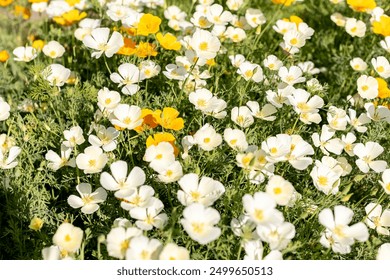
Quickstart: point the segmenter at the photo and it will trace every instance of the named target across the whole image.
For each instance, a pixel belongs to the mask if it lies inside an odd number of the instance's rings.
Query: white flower
[[[354,213],[351,209],[341,205],[334,206],[334,215],[331,209],[327,208],[321,211],[319,215],[319,222],[326,227],[326,231],[322,233],[321,241],[320,239],[321,244],[327,248],[331,248],[335,253],[346,254],[351,251],[351,245],[353,245],[356,240],[362,242],[368,240],[369,235],[367,227],[361,222],[355,224],[351,226],[347,226],[352,220]]]
[[[273,225],[277,225],[281,224],[284,220],[283,214],[276,209],[276,202],[272,196],[266,193],[262,192],[257,192],[252,196],[246,193],[243,197],[243,204],[245,211],[249,216],[257,225],[268,226]]]
[[[67,68],[59,64],[52,64],[50,65],[44,69],[43,73],[42,73],[44,78],[48,81],[51,86],[56,86],[60,87],[64,85],[65,83],[69,78],[71,73],[70,69]]]
[[[164,213],[160,213],[164,208],[163,203],[158,198],[153,198],[152,202],[148,206],[147,208],[143,207],[137,207],[130,209],[130,216],[138,221],[134,224],[139,228],[146,231],[153,229],[153,227],[162,229],[168,220],[168,216]]]
[[[104,126],[100,125],[95,128],[95,129],[97,133],[97,136],[93,135],[89,135],[88,141],[91,145],[99,147],[103,147],[102,148],[105,152],[109,152],[115,150],[116,148],[117,143],[116,139],[119,135],[119,131],[118,131],[113,127],[105,128]]]
[[[174,20],[181,21],[186,19],[187,14],[178,7],[174,5],[171,5],[164,10],[164,15],[166,19],[170,20]]]
[[[163,73],[167,78],[173,80],[171,79],[183,81],[187,78],[186,77],[187,72],[185,68],[181,66],[177,66],[176,64],[169,64],[165,67],[166,71],[163,71]]]
[[[345,28],[346,32],[353,37],[364,37],[367,28],[365,23],[363,21],[355,19],[356,18],[348,18],[346,19]]]
[[[67,201],[69,205],[73,208],[81,208],[81,212],[85,214],[91,214],[97,211],[99,207],[98,203],[101,203],[105,201],[107,197],[106,191],[101,187],[97,189],[93,192],[90,184],[86,183],[82,183],[78,185],[77,184],[76,189],[80,195],[80,197],[74,195],[70,195]]]
[[[220,196],[224,194],[225,190],[224,186],[220,182],[208,177],[204,176],[199,181],[199,177],[196,173],[191,173],[183,176],[178,182],[181,188],[177,193],[178,200],[185,206],[187,206],[193,203],[200,203],[207,207],[212,205]]]
[[[312,139],[314,146],[319,147],[324,154],[329,155],[329,152],[339,155],[340,155],[344,147],[342,141],[338,138],[330,139],[334,136],[335,132],[335,131],[330,128],[329,126],[323,124],[321,134],[320,136],[317,132],[312,134]]]
[[[354,156],[353,149],[356,144],[353,144],[356,140],[357,139],[355,135],[353,133],[349,133],[346,135],[342,135],[341,140],[343,144],[344,148],[344,151],[350,156]]]
[[[237,54],[235,55],[231,55],[230,54],[229,59],[234,67],[239,68],[242,63],[246,61],[245,57],[241,54]]]
[[[288,98],[295,90],[295,88],[291,86],[286,86],[288,87],[278,87],[277,93],[273,91],[269,90],[266,91],[266,95],[267,101],[271,103],[273,105],[278,108],[283,108],[281,107],[285,104],[290,104]]]
[[[326,165],[322,164],[321,165],[317,165],[311,170],[310,175],[313,181],[314,186],[319,190],[326,194],[327,195],[331,193],[331,194],[335,194],[339,191],[340,179],[341,174],[338,173],[330,167]]]
[[[374,203],[370,203],[365,207],[365,211],[367,216],[365,220],[366,225],[369,227],[376,230],[378,234],[389,235],[390,235],[390,231],[385,227],[390,227],[390,209],[387,209],[382,212],[382,207],[380,204]]]
[[[239,8],[243,5],[244,1],[245,0],[227,0],[226,3],[227,7],[232,11],[236,11],[240,9]]]
[[[361,97],[365,99],[372,99],[377,97],[378,95],[378,81],[373,77],[365,75],[362,75],[357,81],[358,92]]]
[[[390,36],[388,36],[383,39],[385,40],[380,41],[380,43],[381,47],[389,53],[390,53]]]
[[[110,120],[112,124],[121,128],[125,128],[131,130],[141,125],[143,121],[141,117],[141,108],[137,106],[133,105],[124,104],[120,104],[114,109],[112,118]]]
[[[145,173],[140,167],[136,166],[128,173],[128,164],[124,161],[121,160],[114,162],[110,165],[111,175],[107,172],[103,172],[100,177],[100,184],[107,190],[111,191],[115,191],[115,196],[120,198],[125,197],[131,195],[135,192],[137,188],[145,183]]]
[[[104,154],[102,149],[98,147],[94,146],[90,146],[90,147],[85,148],[84,153],[80,153],[76,158],[76,164],[78,168],[84,170],[84,174],[98,173],[102,171],[108,160],[108,158],[106,154]]]
[[[214,4],[209,7],[209,8],[206,15],[208,21],[216,25],[227,25],[232,19],[232,13],[228,11],[223,11],[223,7],[221,5],[217,4]]]
[[[190,43],[190,45],[192,48],[196,53],[199,58],[204,59],[212,59],[216,57],[218,51],[220,50],[221,44],[218,38],[217,37],[212,35],[209,31],[203,30],[197,30],[192,36]]]
[[[376,258],[378,260],[390,260],[390,243],[384,243],[379,247]]]
[[[382,177],[382,181],[379,181],[384,190],[387,194],[390,194],[390,169],[387,169],[383,172]]]
[[[206,151],[210,151],[214,149],[219,146],[222,142],[222,136],[218,133],[215,130],[210,124],[206,124],[198,130],[193,136],[194,142],[202,149]]]
[[[167,166],[168,165],[172,164],[175,160],[174,150],[171,144],[167,142],[161,142],[156,145],[152,145],[147,148],[145,152],[144,159],[146,161],[150,163],[150,167],[154,169],[155,171],[160,170]]]
[[[293,106],[294,110],[298,113],[301,121],[307,124],[309,124],[313,122],[318,124],[321,120],[321,116],[318,113],[319,109],[324,106],[324,102],[322,98],[316,95],[310,98],[310,93],[304,90],[300,89],[296,89],[288,97],[289,102]]]
[[[384,149],[381,145],[375,142],[370,141],[365,144],[360,143],[355,145],[353,152],[359,159],[355,161],[358,167],[363,173],[367,173],[371,168],[374,172],[379,173],[385,170],[387,165],[386,161],[380,160],[373,160],[383,153]]]
[[[3,121],[9,118],[10,114],[10,109],[11,109],[9,104],[0,97],[0,121]]]
[[[180,222],[187,233],[192,239],[203,245],[211,242],[219,238],[221,233],[221,229],[215,226],[220,220],[220,215],[218,211],[210,207],[206,208],[203,204],[197,203],[193,203],[185,208],[183,212],[183,219],[180,220]]]
[[[106,238],[107,250],[109,256],[120,259],[125,259],[127,249],[129,248],[134,237],[142,236],[142,232],[140,229],[133,227],[126,228],[122,227],[116,227],[111,229]]]
[[[153,196],[155,192],[153,188],[149,186],[145,185],[143,185],[135,189],[133,193],[127,196],[126,197],[124,192],[124,196],[118,198],[121,200],[121,204],[120,204],[122,208],[129,211],[130,210],[137,207],[146,208],[150,206],[153,202],[154,198]]]
[[[158,167],[157,166],[156,171],[160,174],[157,176],[160,181],[164,183],[170,183],[174,182],[178,180],[183,176],[183,172],[182,167],[179,161],[175,161],[169,165],[161,167],[162,168]]]
[[[269,55],[263,62],[264,66],[270,70],[275,71],[279,70],[283,65],[283,62],[280,60],[274,55]]]
[[[34,48],[30,46],[26,46],[28,47],[18,47],[13,50],[14,58],[15,61],[22,61],[27,62],[31,61],[36,58],[36,57],[38,54],[37,50]]]
[[[194,91],[189,94],[189,101],[193,104],[195,105],[195,109],[200,110],[204,112],[212,110],[212,107],[214,107],[214,102],[217,98],[213,96],[213,95],[208,89],[202,88]]]
[[[278,135],[267,138],[266,140],[262,142],[261,147],[267,154],[267,160],[271,162],[276,162],[285,161],[287,160],[287,156],[290,152],[291,148],[291,143],[292,139],[290,135],[286,134],[278,134]]]
[[[243,128],[247,128],[248,127],[252,124],[254,123],[254,118],[253,118],[251,110],[246,106],[242,106],[238,107],[234,107],[231,111],[231,120],[238,125]]]
[[[138,84],[141,81],[145,78],[141,72],[140,71],[138,67],[133,64],[128,63],[124,63],[119,66],[118,69],[119,74],[117,73],[113,73],[110,75],[110,79],[115,83],[119,84],[120,88],[121,87],[123,86],[122,91],[123,94],[128,95],[134,95],[139,89],[140,88]]]
[[[139,64],[140,76],[141,77],[145,78],[143,79],[148,79],[153,77],[159,74],[161,67],[153,61],[149,60],[144,60]]]
[[[374,58],[371,61],[371,62],[375,70],[382,78],[386,79],[390,77],[390,64],[388,60],[383,56],[378,56],[380,57]]]
[[[330,17],[333,22],[338,26],[343,27],[345,27],[346,21],[346,16],[345,18],[342,14],[338,13],[333,13]],[[338,0],[330,0],[333,1],[340,1]]]
[[[76,167],[75,166],[75,160],[74,158],[70,159],[71,151],[72,153],[72,148],[69,148],[63,145],[61,145],[61,150],[60,155],[51,150],[50,150],[46,153],[45,158],[48,162],[49,160],[48,167],[51,169],[55,171],[64,166]]]
[[[235,235],[244,239],[244,241],[255,240],[259,238],[257,234],[256,229],[257,225],[251,220],[249,216],[245,215],[240,215],[238,219],[234,218],[232,220],[230,225],[232,230]]]
[[[65,49],[59,42],[55,41],[49,41],[42,49],[43,53],[47,56],[54,59],[55,58],[60,58],[65,53]]]
[[[149,260],[158,259],[158,255],[161,247],[162,245],[160,241],[156,239],[150,239],[147,237],[142,235],[140,236],[134,237],[132,238],[130,246],[126,252],[126,259],[129,260]]]
[[[43,248],[42,251],[42,256],[43,260],[69,260],[74,259],[69,256],[62,256],[61,253],[60,249],[58,246],[52,245],[53,246]],[[47,3],[43,2],[41,3],[43,3],[47,5]]]
[[[303,77],[302,76],[303,72],[302,71],[298,66],[292,66],[289,68],[283,66],[279,69],[278,74],[279,78],[280,77],[282,81],[289,85],[293,85],[299,83],[305,82],[307,78]]]
[[[358,57],[354,57],[350,62],[351,67],[356,71],[362,72],[366,70],[368,66],[366,62],[360,58]]]
[[[109,38],[110,29],[105,27],[106,28],[97,28],[93,30],[90,35],[86,35],[83,40],[84,45],[92,49],[97,50],[92,53],[91,57],[99,58],[104,53],[107,57],[111,57],[124,45],[124,41],[122,36],[118,31],[114,31],[110,39]]]
[[[237,71],[237,73],[241,75],[246,81],[250,81],[251,80],[257,83],[261,82],[264,78],[263,73],[263,71],[260,65],[252,63],[248,61],[243,61],[240,65]]]
[[[389,124],[390,122],[390,110],[385,106],[380,106],[382,105],[377,106],[372,103],[367,103],[365,104],[364,105],[365,110],[366,108],[368,118],[374,121],[387,121]]]
[[[270,195],[275,201],[278,205],[286,206],[289,202],[290,201],[295,190],[293,186],[290,182],[286,180],[282,177],[277,175],[271,176],[266,186],[266,193]]]
[[[233,149],[237,151],[241,152],[245,151],[248,147],[248,145],[245,134],[244,132],[238,129],[225,128],[224,133],[224,139],[229,146]]]
[[[120,5],[113,3],[108,3],[107,5],[108,9],[106,12],[107,14],[110,18],[112,20],[115,22],[122,20],[123,20],[129,16],[133,10],[129,7],[123,6],[125,5]]]
[[[252,113],[253,117],[261,119],[267,121],[274,121],[276,118],[277,117],[272,115],[277,112],[277,110],[273,105],[269,104],[265,104],[263,108],[260,111],[260,106],[258,102],[256,101],[248,101],[246,104],[246,105],[251,111],[251,115]]]
[[[99,90],[98,93],[98,107],[99,107],[101,111],[106,110],[112,111],[114,109],[118,106],[121,100],[120,94],[116,91],[110,91],[108,88],[104,87],[104,88]]]
[[[357,117],[357,115],[356,111],[352,109],[348,109],[349,115],[347,115],[347,120],[350,125],[357,131],[361,133],[363,133],[367,131],[367,127],[363,126],[366,124],[369,124],[371,121],[367,114],[363,113],[358,116],[360,117]]]
[[[83,237],[83,232],[80,228],[76,227],[69,223],[62,223],[58,228],[56,232],[53,237],[53,243],[59,247],[61,251],[64,250],[68,253],[74,253],[80,249],[81,244]]]
[[[63,141],[62,144],[67,147],[72,148],[76,146],[76,145],[80,145],[85,142],[85,138],[83,136],[83,131],[80,126],[75,126],[67,130],[66,129],[63,133],[66,140],[67,141]]]
[[[334,129],[335,130],[346,130],[347,122],[347,115],[345,110],[338,108],[334,106],[330,106],[328,110],[327,116],[327,120],[329,124],[330,128]]]
[[[295,229],[294,225],[288,222],[284,222],[279,225],[271,225],[267,227],[263,226],[257,226],[257,232],[261,240],[265,242],[269,243],[270,249],[273,250],[284,250],[294,237],[295,235]]]
[[[169,243],[164,246],[164,247],[159,256],[159,260],[190,260],[189,251],[184,247],[179,246],[174,243]]]
[[[288,156],[287,154],[287,159],[289,162],[295,169],[302,170],[306,169],[313,161],[310,157],[307,157],[307,155],[312,155],[314,154],[314,150],[313,148],[308,142],[304,141],[302,137],[298,135],[291,135],[291,143],[290,152]]]
[[[13,168],[18,165],[18,161],[16,161],[17,156],[22,152],[21,148],[16,146],[12,146],[8,151],[8,156],[6,151],[5,154],[2,150],[1,148],[0,151],[0,169],[9,169]]]
[[[258,9],[248,8],[245,13],[245,19],[246,19],[248,24],[253,28],[255,28],[259,26],[259,25],[263,25],[266,21],[266,19],[263,13]]]
[[[76,38],[77,39],[81,41],[86,37],[84,36],[90,35],[92,31],[96,28],[100,27],[101,21],[100,19],[96,19],[86,18],[82,20],[79,23],[80,28],[77,28],[74,33],[74,34]]]
[[[282,254],[280,251],[274,250],[270,252],[267,256],[263,256],[263,253],[264,249],[261,241],[259,240],[255,240],[251,241],[246,241],[244,244],[244,248],[246,255],[244,256],[244,260],[282,260]]]

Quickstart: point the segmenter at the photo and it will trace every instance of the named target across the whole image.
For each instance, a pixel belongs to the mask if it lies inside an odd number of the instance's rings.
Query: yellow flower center
[[[364,87],[363,85],[361,89],[364,91],[366,91],[370,88],[366,85],[364,85]]]
[[[259,221],[262,221],[264,219],[264,215],[263,210],[257,209],[255,209],[254,214],[255,219]]]
[[[274,194],[277,195],[281,194],[282,193],[282,189],[279,187],[277,187],[273,189]]]
[[[135,205],[139,206],[139,205],[142,200],[140,196],[138,195],[136,195],[130,202]]]
[[[235,145],[237,143],[237,139],[234,139],[230,141],[231,146],[232,145]]]
[[[206,42],[202,42],[201,44],[200,42],[199,49],[202,51],[207,51],[208,49],[208,43]]]
[[[290,40],[290,45],[294,46],[294,44],[295,46],[298,42],[297,38],[294,38]]]
[[[246,71],[245,71],[244,75],[249,78],[251,78],[254,74],[253,70],[248,70]]]
[[[149,259],[149,255],[150,255],[148,251],[144,250],[142,250],[141,254],[140,252],[140,257],[142,260],[146,260]]]
[[[324,176],[319,176],[318,179],[318,184],[322,186],[326,186],[328,183],[328,178]]]
[[[161,154],[157,154],[155,158],[159,160],[163,158],[163,155]]]
[[[70,242],[72,239],[70,235],[68,233],[64,238],[65,242]]]
[[[206,105],[206,101],[203,99],[199,99],[197,102],[198,107],[205,107]]]
[[[49,56],[52,57],[56,56],[56,51],[52,50],[51,52],[50,50]]]
[[[345,233],[343,231],[343,226],[339,225],[337,226],[336,226],[334,230],[334,234],[341,238],[345,237]]]
[[[132,120],[128,117],[126,117],[123,121],[124,124],[129,125],[130,124]]]
[[[357,31],[357,27],[353,27],[350,31],[353,33],[355,33]]]
[[[310,106],[305,102],[300,102],[297,104],[297,108],[303,111],[311,109],[310,108]]]
[[[191,224],[193,231],[198,234],[202,234],[204,231],[204,223],[197,223],[195,222]]]
[[[278,151],[279,150],[275,147],[273,147],[270,149],[270,153],[272,154],[276,154]]]
[[[377,67],[376,71],[377,69],[377,72],[381,73],[384,72],[384,67],[382,66],[378,66],[380,67]]]
[[[210,138],[206,137],[207,138],[204,138],[203,142],[207,144],[208,143],[210,142]]]
[[[94,159],[92,159],[88,161],[89,166],[91,167],[95,167],[96,165],[96,160]]]
[[[173,175],[173,171],[171,170],[167,170],[166,175],[167,177],[171,177]]]
[[[109,98],[108,97],[105,101],[105,104],[108,105],[113,101]]]
[[[192,199],[197,202],[200,199],[201,195],[198,191],[191,191],[190,196],[191,194]]]

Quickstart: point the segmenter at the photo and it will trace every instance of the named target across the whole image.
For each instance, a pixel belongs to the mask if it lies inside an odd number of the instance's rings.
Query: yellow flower
[[[81,12],[80,11],[76,9],[74,9],[72,10],[61,15],[62,16],[54,17],[53,19],[56,23],[65,26],[69,26],[76,22],[77,22],[86,17],[88,15],[84,12],[79,13]]]
[[[48,2],[48,0],[28,0],[29,3],[35,3]]]
[[[298,24],[303,22],[303,21],[300,17],[293,15],[291,16],[289,17],[291,18],[283,18],[283,21],[290,22],[292,22],[296,24],[296,26],[300,25]]]
[[[214,66],[216,63],[214,58],[212,59],[208,59],[206,62],[206,64],[210,66]]]
[[[160,132],[162,133],[157,133],[152,136],[150,136],[147,138],[146,145],[147,149],[150,146],[155,145],[155,146],[159,144],[161,142],[167,142],[171,144],[174,149],[174,153],[176,157],[179,153],[179,150],[177,146],[175,146],[175,136],[170,133],[164,132]]]
[[[124,38],[124,45],[119,49],[120,50],[116,53],[129,56],[130,55],[132,55],[136,53],[136,43],[129,38]]]
[[[386,37],[386,36],[390,36],[390,17],[386,15],[382,15],[380,18],[380,21],[374,21],[372,24],[374,33],[382,35]]]
[[[69,5],[70,6],[72,7],[77,4],[80,3],[80,0],[65,0],[65,3],[66,1]]]
[[[297,0],[272,0],[273,3],[277,4],[281,4],[285,6],[289,6],[295,2]]]
[[[142,125],[134,129],[135,131],[139,133],[146,129],[152,129],[158,126],[158,124],[156,120],[156,113],[159,114],[161,113],[157,112],[154,112],[152,110],[148,109],[142,109],[141,112],[141,117],[143,120],[143,121]]]
[[[39,51],[41,51],[45,44],[46,43],[42,40],[38,39],[39,40],[34,40],[32,44],[32,47]]]
[[[23,6],[17,5],[14,6],[14,10],[13,12],[15,16],[21,16],[26,20],[30,18],[31,14],[30,10],[27,8]]]
[[[184,126],[184,121],[182,118],[178,118],[179,113],[176,109],[169,107],[165,107],[162,112],[159,110],[156,111],[156,119],[157,123],[163,127],[163,128],[175,130],[181,130]]]
[[[1,52],[0,50],[0,62],[4,63],[5,62],[9,59],[9,54],[6,50],[2,50]]]
[[[376,78],[376,79],[378,82],[378,97],[382,99],[386,98],[390,98],[390,89],[388,87],[387,83],[384,79],[380,78]]]
[[[29,228],[33,230],[38,231],[42,228],[43,224],[43,220],[37,217],[34,217],[31,221],[29,227]]]
[[[365,12],[369,10],[372,10],[377,6],[375,0],[347,0],[347,3],[350,7],[352,9],[359,12]]]
[[[154,34],[158,32],[159,31],[159,27],[161,23],[161,19],[158,17],[151,14],[144,14],[140,19],[137,29],[137,35],[140,35],[147,36],[150,34]]]
[[[0,6],[5,7],[9,5],[14,1],[12,0],[0,0]]]
[[[176,37],[170,33],[168,33],[164,35],[162,33],[158,33],[156,36],[157,39],[160,44],[164,49],[171,50],[180,50],[181,46],[180,42],[178,42]]]
[[[137,48],[136,49],[136,55],[141,58],[144,58],[150,56],[155,56],[157,55],[157,51],[155,49],[155,45],[150,43],[144,42],[140,42]]]

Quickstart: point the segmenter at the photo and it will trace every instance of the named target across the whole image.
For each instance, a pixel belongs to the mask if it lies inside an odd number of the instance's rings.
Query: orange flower
[[[144,58],[150,56],[156,56],[158,52],[155,49],[155,45],[150,43],[144,42],[140,42],[137,48],[136,49],[136,55],[141,58]]]
[[[131,36],[136,36],[137,31],[136,28],[132,27],[125,27],[124,26],[120,27],[120,29],[121,31],[126,33]]]
[[[289,6],[295,2],[295,0],[272,0],[272,2],[276,4],[280,4],[285,6]]]
[[[147,149],[148,147],[153,145],[157,145],[161,142],[167,142],[171,144],[174,149],[174,153],[176,157],[179,153],[179,150],[177,146],[175,144],[175,136],[170,133],[164,132],[160,132],[162,133],[157,133],[153,135],[148,137],[146,141],[146,145]]]
[[[154,34],[158,32],[159,31],[159,27],[161,23],[161,19],[158,17],[151,14],[144,14],[140,19],[140,20],[137,27],[137,35],[140,35],[147,36],[150,34]]]
[[[152,129],[158,126],[158,124],[156,120],[156,113],[149,109],[142,109],[141,112],[141,118],[143,118],[143,122],[142,125],[134,129],[135,131],[139,133],[146,129]]]
[[[30,18],[31,14],[30,10],[27,8],[23,6],[17,5],[14,6],[14,10],[13,12],[15,16],[21,16],[26,20]]]
[[[179,113],[176,109],[169,107],[165,107],[162,112],[159,110],[156,111],[156,119],[157,123],[163,127],[163,128],[175,130],[181,130],[184,126],[184,121],[182,118],[178,118]]]
[[[374,33],[382,35],[386,37],[386,36],[390,36],[390,17],[386,15],[382,15],[380,18],[380,21],[374,21],[372,24]]]
[[[376,79],[378,82],[378,97],[382,99],[386,98],[390,98],[390,89],[388,87],[387,83],[384,79],[380,78],[376,78]]]
[[[0,62],[4,63],[5,62],[9,59],[9,54],[6,50],[2,50],[1,52],[0,50]]]
[[[179,50],[181,49],[181,45],[180,42],[178,42],[176,37],[170,33],[168,33],[164,35],[162,33],[158,33],[156,36],[157,39],[160,44],[164,49],[171,50]]]
[[[12,0],[0,0],[0,6],[5,7],[9,5],[14,1]]]
[[[136,53],[136,43],[129,38],[124,38],[124,44],[119,50],[117,53],[117,54],[128,55],[126,56],[132,55]]]
[[[372,10],[377,6],[375,0],[347,0],[347,3],[350,7],[352,9],[359,12],[365,12],[369,10]]]
[[[77,22],[86,17],[88,15],[84,12],[79,13],[81,12],[80,11],[76,9],[74,9],[72,10],[61,15],[62,16],[54,17],[53,19],[56,23],[65,26],[69,26],[76,22]]]
[[[41,51],[45,44],[46,43],[42,40],[38,39],[39,40],[34,40],[32,44],[32,47],[39,51]]]

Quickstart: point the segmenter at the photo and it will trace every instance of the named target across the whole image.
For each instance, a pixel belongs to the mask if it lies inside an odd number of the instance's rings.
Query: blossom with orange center
[[[6,50],[2,50],[1,52],[0,50],[0,62],[4,63],[5,62],[6,62],[9,58],[10,57],[8,52]]]
[[[176,37],[170,33],[166,33],[164,36],[162,33],[158,33],[156,36],[157,39],[160,44],[164,49],[171,50],[179,50],[181,49],[181,45],[180,42],[178,42]]]
[[[169,107],[165,107],[162,112],[159,110],[156,111],[156,119],[157,123],[163,127],[163,128],[175,130],[181,130],[184,126],[184,121],[182,118],[178,118],[179,113],[176,109]]]
[[[272,2],[276,4],[280,4],[285,6],[289,6],[295,2],[297,0],[272,0]]]
[[[13,12],[15,16],[20,16],[24,19],[26,20],[30,18],[31,14],[30,10],[27,8],[23,6],[17,5],[14,6],[14,10]]]
[[[14,1],[12,0],[0,0],[0,6],[5,7],[9,5]]]
[[[376,78],[376,79],[378,82],[378,97],[382,99],[390,97],[390,89],[388,87],[387,83],[384,79],[380,78]]]
[[[174,153],[176,157],[179,153],[179,150],[177,146],[175,144],[176,138],[170,133],[164,132],[160,132],[162,133],[157,133],[148,137],[146,141],[146,145],[147,149],[148,147],[153,145],[157,146],[159,143],[163,142],[167,142],[171,144],[174,149]]]
[[[158,124],[156,120],[156,115],[159,114],[157,111],[155,112],[149,109],[142,109],[141,112],[141,117],[143,120],[143,124],[133,130],[139,133],[145,130],[146,129],[152,129],[158,126]]]
[[[71,10],[57,17],[53,17],[53,20],[58,24],[65,26],[69,26],[73,24],[74,23],[78,22],[87,16],[88,15],[84,12],[79,13],[81,12],[80,11],[76,9]]]
[[[126,56],[132,55],[136,53],[136,43],[129,38],[124,38],[124,44],[119,50],[117,53],[117,54],[128,55]]]
[[[151,14],[144,14],[140,19],[140,20],[137,27],[137,35],[140,35],[147,36],[150,34],[154,34],[158,32],[159,31],[159,27],[161,23],[161,19],[158,17]]]
[[[143,58],[151,56],[156,56],[158,53],[155,48],[155,45],[150,43],[144,42],[140,42],[137,48],[136,49],[136,53],[135,53],[138,57]]]
[[[386,15],[382,15],[379,21],[374,21],[372,24],[372,29],[374,33],[379,34],[385,36],[385,37],[390,36],[390,17]]]
[[[355,11],[360,12],[364,12],[372,10],[377,6],[375,0],[347,0],[347,3],[350,7],[352,9]]]

